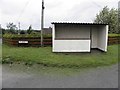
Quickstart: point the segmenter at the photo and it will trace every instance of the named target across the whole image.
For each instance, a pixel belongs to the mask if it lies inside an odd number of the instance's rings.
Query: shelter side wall
[[[91,48],[98,48],[98,27],[92,27],[92,31],[91,35],[92,33],[91,45],[92,45]]]
[[[108,35],[108,25],[102,27],[100,27],[98,33],[98,48],[101,50],[106,52],[107,51],[107,47]]]
[[[56,27],[55,34],[55,38],[84,38],[89,39],[90,37],[90,28],[87,26],[78,26],[80,25],[76,26],[72,25],[67,26],[63,25],[64,26],[60,25],[57,25]]]
[[[55,34],[55,25],[53,23],[52,28],[52,52],[54,50],[54,46]]]
[[[90,40],[54,40],[54,45],[53,52],[90,52]]]

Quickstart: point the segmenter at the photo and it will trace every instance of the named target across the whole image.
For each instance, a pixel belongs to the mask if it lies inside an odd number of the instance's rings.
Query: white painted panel
[[[54,48],[54,44],[55,36],[55,25],[53,23],[52,28],[52,50]]]
[[[108,25],[107,25],[105,26],[104,26],[100,28],[99,27],[98,38],[98,48],[101,49],[101,50],[106,52],[107,51],[107,47],[108,35]]]
[[[93,48],[97,48],[98,36],[98,27],[92,27],[92,31],[91,35],[92,33],[92,39],[91,41],[92,45],[91,43],[92,47]]]
[[[105,50],[107,53],[108,41],[108,35],[109,25],[106,25],[106,27],[105,34],[106,32],[105,41]]]
[[[53,52],[90,52],[90,40],[54,40],[54,43]]]
[[[18,41],[18,43],[24,43],[22,44],[26,43],[25,44],[29,42],[27,41]]]

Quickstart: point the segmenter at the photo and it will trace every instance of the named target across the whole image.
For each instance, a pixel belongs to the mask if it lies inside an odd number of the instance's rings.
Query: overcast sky
[[[118,1],[120,0],[45,0],[45,14],[44,18],[45,22],[44,23],[44,27],[48,27],[51,26],[51,22],[80,22],[84,23],[89,22],[93,22],[97,13],[99,13],[99,12],[104,6],[108,6],[110,8],[118,8]],[[41,1],[43,0],[0,0],[0,23],[4,29],[5,27],[6,29],[6,24],[10,22],[12,22],[17,25],[19,21],[21,24],[21,29],[28,29],[28,26],[31,25],[32,25],[33,29],[39,30],[40,29],[41,11]]]

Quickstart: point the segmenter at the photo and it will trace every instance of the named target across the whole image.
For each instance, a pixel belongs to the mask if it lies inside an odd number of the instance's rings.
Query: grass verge
[[[3,50],[2,57],[3,55],[2,59],[3,58],[2,62],[4,63],[19,62],[23,62],[28,65],[37,64],[43,65],[49,67],[53,67],[70,68],[82,68],[93,67],[104,66],[114,64],[118,62],[118,45],[114,45],[108,46],[108,52],[106,53],[99,52],[87,53],[66,53],[68,54],[64,53],[52,53],[52,48],[50,47],[37,48],[31,47],[25,47],[27,48],[19,47],[13,47],[5,45],[3,45]]]
[[[118,36],[116,37],[120,36],[120,34],[108,34],[109,37],[115,37]]]

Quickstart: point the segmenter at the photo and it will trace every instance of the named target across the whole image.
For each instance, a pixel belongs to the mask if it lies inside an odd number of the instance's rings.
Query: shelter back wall
[[[70,26],[66,25],[61,25],[63,26],[59,25],[56,25],[55,39],[56,38],[79,38],[83,39],[81,38],[90,39],[90,27],[88,26],[74,25],[68,25]]]

